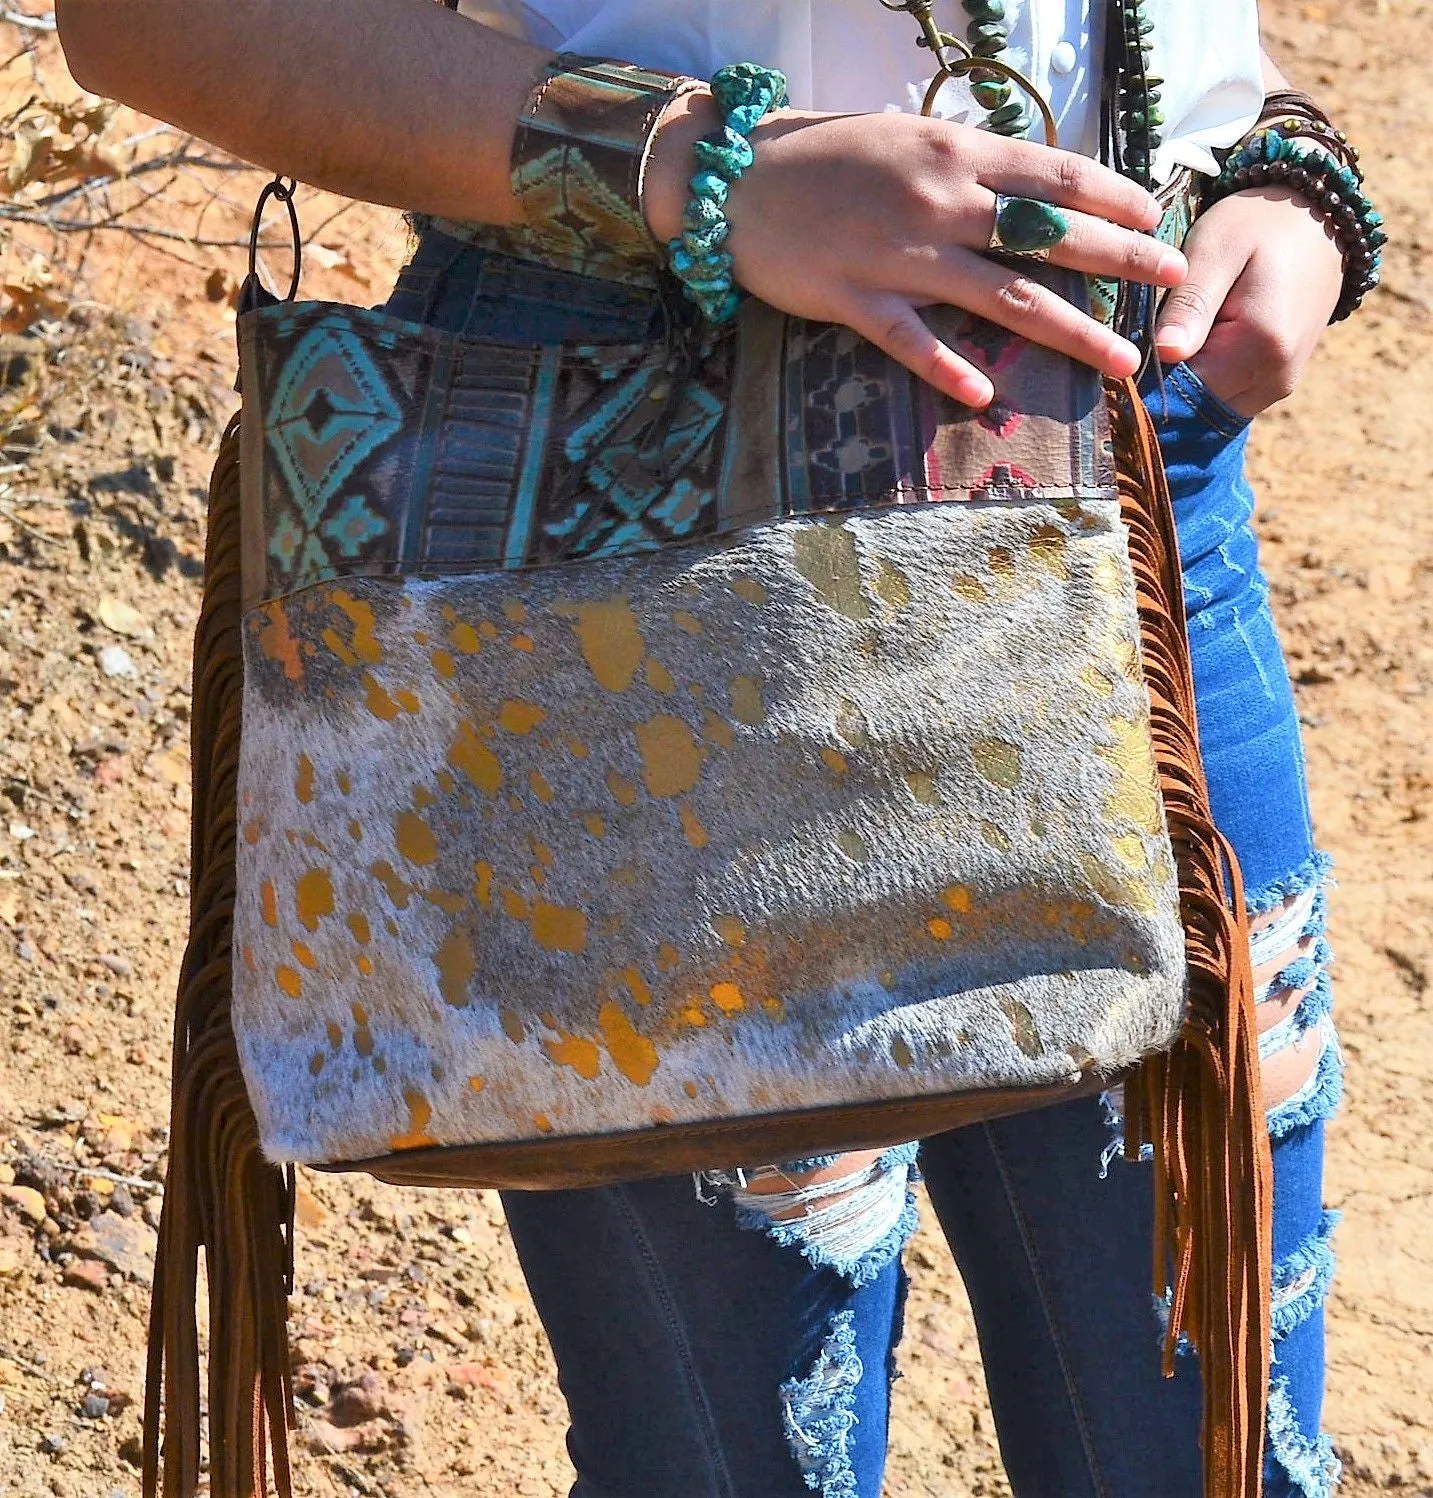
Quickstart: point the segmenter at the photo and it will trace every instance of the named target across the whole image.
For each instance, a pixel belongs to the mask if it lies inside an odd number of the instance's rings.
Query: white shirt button
[[[1057,75],[1067,75],[1073,71],[1078,60],[1075,46],[1067,40],[1060,40],[1052,50],[1050,60],[1050,70]]]

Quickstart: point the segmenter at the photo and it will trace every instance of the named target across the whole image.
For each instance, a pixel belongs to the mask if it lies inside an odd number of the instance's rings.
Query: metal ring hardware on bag
[[[252,221],[249,243],[248,276],[257,280],[258,274],[257,260],[259,238],[264,210],[271,197],[284,204],[288,213],[292,246],[292,274],[289,289],[282,300],[294,301],[300,284],[302,267],[302,239],[294,198],[297,186],[297,179],[278,174],[263,187],[256,203]]]

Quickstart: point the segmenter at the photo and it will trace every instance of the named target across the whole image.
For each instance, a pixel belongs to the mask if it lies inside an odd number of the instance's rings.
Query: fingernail
[[[1118,377],[1124,377],[1132,374],[1138,369],[1141,362],[1141,356],[1136,346],[1124,339],[1117,339],[1114,343],[1111,351],[1109,372]]]
[[[1162,282],[1171,286],[1180,284],[1188,273],[1188,263],[1184,255],[1178,251],[1170,248],[1161,255],[1156,268],[1157,277]]]
[[[1188,336],[1187,330],[1177,325],[1168,325],[1158,329],[1156,335],[1156,343],[1160,351],[1178,357],[1182,357],[1187,346]]]

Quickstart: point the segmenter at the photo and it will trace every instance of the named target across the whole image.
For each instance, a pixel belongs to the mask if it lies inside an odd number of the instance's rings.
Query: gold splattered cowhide
[[[1001,401],[981,420],[946,405],[852,338],[757,312],[674,395],[678,408],[651,429],[658,362],[633,346],[547,349],[472,343],[325,308],[258,314],[247,332],[244,468],[245,662],[233,1022],[266,1153],[275,1161],[353,1161],[411,1148],[569,1136],[968,1090],[1038,1086],[1117,1069],[1174,1041],[1184,1014],[1184,936],[1150,740],[1131,573],[1094,376],[979,324],[944,329],[994,374]]]

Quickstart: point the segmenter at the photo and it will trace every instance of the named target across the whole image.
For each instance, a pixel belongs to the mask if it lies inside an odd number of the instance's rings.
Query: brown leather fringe
[[[193,1498],[200,1485],[202,1417],[196,1312],[199,1250],[203,1247],[209,1299],[208,1414],[208,1490],[213,1498],[252,1498],[267,1492],[268,1446],[272,1443],[274,1479],[283,1498],[292,1494],[285,1436],[292,1409],[286,1325],[288,1191],[283,1173],[261,1158],[256,1121],[244,1087],[230,1021],[230,970],[242,681],[239,539],[239,433],[237,416],[224,435],[210,487],[204,594],[194,650],[191,933],[179,981],[174,1047],[168,1181],[159,1233],[149,1331],[142,1488],[146,1498]]]
[[[1108,395],[1120,493],[1138,594],[1145,674],[1152,700],[1153,735],[1168,823],[1176,857],[1189,962],[1189,1013],[1183,1036],[1171,1051],[1144,1061],[1126,1081],[1125,1149],[1130,1158],[1153,1145],[1156,1201],[1154,1291],[1161,1297],[1173,1289],[1164,1358],[1165,1374],[1172,1375],[1177,1341],[1183,1334],[1198,1351],[1204,1389],[1202,1437],[1206,1498],[1259,1498],[1270,1356],[1272,1166],[1262,1098],[1247,917],[1237,860],[1212,821],[1201,763],[1173,509],[1152,423],[1133,384],[1110,382]]]

